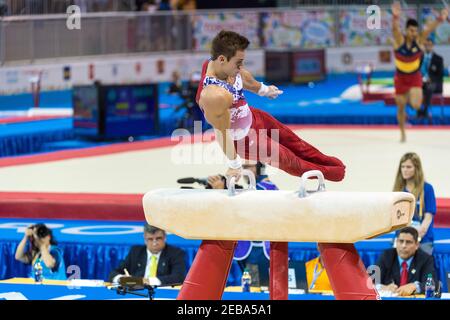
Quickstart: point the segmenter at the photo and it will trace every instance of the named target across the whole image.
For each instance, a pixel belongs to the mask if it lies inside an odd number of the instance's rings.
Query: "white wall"
[[[328,48],[326,51],[327,72],[355,72],[357,65],[363,62],[367,62],[369,61],[373,63],[376,71],[392,71],[395,69],[394,62],[393,50],[391,46],[385,47],[359,47],[337,48]],[[447,69],[450,64],[450,46],[435,46],[435,52],[441,55],[444,59],[444,65]],[[384,63],[380,61],[379,55],[381,51],[389,51],[391,55],[391,59],[390,63]],[[348,55],[351,59],[349,64],[344,64],[344,55]]]
[[[95,80],[99,80],[104,83],[134,83],[170,81],[172,72],[178,70],[183,79],[187,79],[192,72],[200,71],[203,61],[209,57],[207,52],[199,53],[173,53],[126,57],[94,57],[90,60],[86,59],[70,62],[58,61],[22,66],[10,66],[0,68],[0,95],[16,93],[29,92],[31,87],[29,80],[33,71],[43,70],[42,90],[58,90],[70,88],[75,84],[90,84]],[[357,65],[362,62],[373,62],[376,71],[394,71],[393,53],[391,47],[352,47],[350,48],[332,48],[326,49],[326,56],[327,72],[355,72]],[[265,63],[263,50],[252,50],[247,52],[246,67],[256,76],[264,76]],[[445,67],[449,69],[450,61],[450,46],[436,46],[435,51],[443,56]],[[391,52],[391,63],[384,63],[379,60],[379,53],[383,50]],[[63,79],[63,70],[65,66],[69,66],[71,70],[71,79],[67,81]],[[94,79],[89,79],[89,64],[94,66]],[[347,65],[343,62],[344,55],[348,55],[351,59]],[[139,63],[141,67],[140,73],[136,70]]]
[[[21,66],[12,66],[0,68],[0,95],[27,92],[31,89],[30,80],[32,72],[43,70],[41,90],[57,90],[66,89],[78,84],[89,84],[98,79],[104,84],[139,83],[171,81],[172,72],[177,70],[184,79],[188,79],[191,72],[201,72],[202,63],[209,57],[207,52],[201,53],[173,53],[142,56],[107,58],[96,57],[91,60],[84,59],[72,62],[59,62]],[[247,51],[246,67],[256,76],[263,76],[265,67],[264,60],[264,51],[260,50]],[[71,70],[71,79],[67,81],[63,78],[63,71],[65,66],[69,66]],[[94,79],[89,78],[89,65],[93,65]],[[140,73],[137,69],[140,64]]]

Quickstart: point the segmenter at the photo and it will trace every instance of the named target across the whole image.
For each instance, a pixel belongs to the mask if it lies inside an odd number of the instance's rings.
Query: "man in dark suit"
[[[144,235],[145,245],[137,246],[133,246],[125,259],[118,268],[114,270],[110,273],[109,280],[114,283],[118,283],[119,279],[124,276],[143,277],[145,283],[156,286],[160,286],[177,284],[181,284],[184,280],[186,274],[185,255],[185,251],[170,245],[166,244],[166,234],[164,230],[145,224],[144,229]]]
[[[414,294],[424,294],[427,275],[431,273],[436,284],[437,283],[435,274],[433,257],[419,248],[420,244],[418,240],[418,230],[412,227],[406,227],[401,229],[396,240],[396,248],[389,249],[384,251],[378,260],[377,265],[380,269],[380,284],[377,284],[377,290],[390,291],[400,296],[406,296]]]
[[[433,39],[428,38],[425,43],[425,52],[423,58],[421,67],[421,71],[423,78],[423,107],[417,111],[417,118],[430,118],[428,111],[431,101],[433,94],[442,93],[443,91],[444,66],[443,59],[440,55],[436,54],[433,50],[434,46]]]

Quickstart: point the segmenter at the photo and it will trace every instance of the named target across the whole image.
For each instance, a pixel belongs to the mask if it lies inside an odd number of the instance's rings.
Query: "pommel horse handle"
[[[256,190],[256,180],[255,176],[252,171],[248,170],[249,169],[245,169],[241,171],[241,176],[247,176],[249,179],[250,185],[249,183],[248,190]],[[233,176],[230,178],[227,177],[227,181],[228,195],[231,196],[235,196],[236,194],[235,186],[236,178]]]
[[[306,188],[306,183],[309,178],[313,177],[317,177],[319,181],[318,189],[314,192],[319,192],[324,191],[326,190],[325,186],[324,177],[322,172],[318,170],[311,170],[313,171],[308,171],[304,173],[301,177],[300,184],[300,188],[298,193],[300,198],[307,197],[308,193],[312,193],[311,191],[307,191]]]

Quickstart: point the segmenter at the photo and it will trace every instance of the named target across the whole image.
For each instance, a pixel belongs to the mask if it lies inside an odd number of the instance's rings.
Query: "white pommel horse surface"
[[[244,170],[241,174],[249,177],[250,185],[248,190],[235,190],[234,177],[227,181],[228,190],[192,189],[160,189],[148,192],[143,199],[145,216],[148,223],[185,238],[203,240],[187,275],[177,299],[184,300],[221,299],[227,280],[237,240],[255,240],[270,241],[270,298],[276,300],[288,300],[288,242],[316,242],[336,300],[376,300],[380,298],[353,243],[399,229],[411,223],[415,207],[415,198],[412,194],[403,192],[325,192],[324,175],[319,171],[309,171],[302,175],[299,191],[263,190],[256,190],[255,178],[250,171]],[[306,191],[306,180],[315,177],[319,179],[318,191]]]
[[[300,191],[266,190],[255,190],[254,175],[244,170],[243,175],[248,175],[251,182],[248,190],[235,190],[233,179],[229,184],[229,190],[195,189],[158,189],[146,193],[143,199],[143,203],[146,220],[150,224],[187,239],[218,240],[244,240],[286,242],[353,243],[361,240],[368,239],[402,228],[410,224],[414,213],[415,198],[412,194],[404,192],[325,192],[324,180],[321,171],[310,171],[302,175]],[[319,179],[319,189],[315,192],[307,191],[305,187],[307,178],[315,177]]]

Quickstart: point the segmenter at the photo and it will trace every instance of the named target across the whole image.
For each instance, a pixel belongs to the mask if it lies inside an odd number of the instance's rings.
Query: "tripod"
[[[117,294],[122,295],[130,294],[143,297],[148,297],[150,301],[151,300],[154,300],[155,291],[156,287],[154,286],[148,285],[144,285],[141,287],[142,286],[135,287],[137,286],[120,286],[116,288],[116,290]],[[136,291],[144,290],[145,289],[149,292],[146,294],[141,293],[137,292],[133,292]]]

